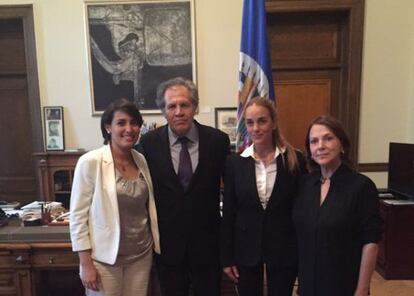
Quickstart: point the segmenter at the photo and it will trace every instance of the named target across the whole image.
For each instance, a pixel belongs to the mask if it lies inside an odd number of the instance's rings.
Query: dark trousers
[[[218,260],[215,262],[211,262],[207,264],[201,264],[192,262],[188,257],[183,263],[173,265],[162,263],[158,254],[155,258],[156,266],[160,284],[161,294],[163,296],[220,296],[221,271]]]
[[[294,284],[297,274],[297,269],[294,267],[280,267],[276,265],[266,265],[267,296],[291,296],[292,294]],[[255,266],[238,266],[239,276],[239,281],[237,285],[239,296],[263,296],[264,270],[264,266],[262,263]]]

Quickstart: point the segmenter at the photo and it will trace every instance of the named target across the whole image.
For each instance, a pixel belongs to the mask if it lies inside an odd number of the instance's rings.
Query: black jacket
[[[287,267],[297,265],[297,243],[291,214],[294,196],[299,176],[305,169],[302,154],[297,154],[300,164],[300,168],[296,174],[292,174],[287,167],[286,152],[277,156],[277,175],[273,190],[265,211],[262,207],[257,190],[255,172],[255,160],[251,157],[245,158],[238,155],[232,155],[228,157],[226,165],[223,217],[221,229],[221,263],[223,267],[235,265],[253,266],[262,261],[269,264],[279,264]]]
[[[219,202],[220,179],[224,171],[225,159],[229,151],[229,139],[226,134],[216,129],[195,122],[199,133],[199,161],[189,186],[185,192],[182,186],[172,164],[168,134],[168,125],[163,126],[143,136],[141,141],[142,151],[148,163],[153,183],[155,200],[157,208],[161,248],[160,261],[166,264],[177,264],[182,262],[187,253],[191,257],[192,261],[201,263],[217,260],[219,251],[219,225],[220,221]]]

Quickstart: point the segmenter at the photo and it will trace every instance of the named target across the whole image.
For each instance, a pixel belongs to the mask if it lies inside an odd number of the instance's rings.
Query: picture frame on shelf
[[[196,82],[196,62],[194,0],[172,0],[130,1],[85,1],[85,7],[87,44],[89,59],[89,70],[91,94],[92,115],[100,115],[110,103],[119,98],[123,97],[135,103],[143,114],[157,114],[161,113],[155,102],[157,86],[164,81],[179,76]]]
[[[237,128],[237,108],[233,107],[221,107],[219,108],[215,108],[215,127],[220,130],[224,132],[229,136],[230,142],[232,149],[234,149],[236,144]]]
[[[44,123],[45,145],[45,151],[62,151],[65,149],[64,136],[64,121],[63,106],[45,106],[43,109]]]

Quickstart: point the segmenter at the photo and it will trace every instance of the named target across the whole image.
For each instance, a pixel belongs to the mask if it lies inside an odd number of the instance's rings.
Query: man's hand
[[[230,266],[232,267],[227,267],[223,268],[223,272],[235,283],[239,283],[238,282],[239,275],[238,270],[236,266]]]

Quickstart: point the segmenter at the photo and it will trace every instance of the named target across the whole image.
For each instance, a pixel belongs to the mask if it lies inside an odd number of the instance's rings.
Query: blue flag
[[[237,116],[238,120],[237,125],[237,151],[242,152],[249,144],[249,140],[244,120],[245,106],[250,99],[256,96],[260,96],[275,101],[275,95],[273,87],[272,71],[267,42],[265,0],[244,0],[242,19],[240,58],[239,73],[239,91]]]

